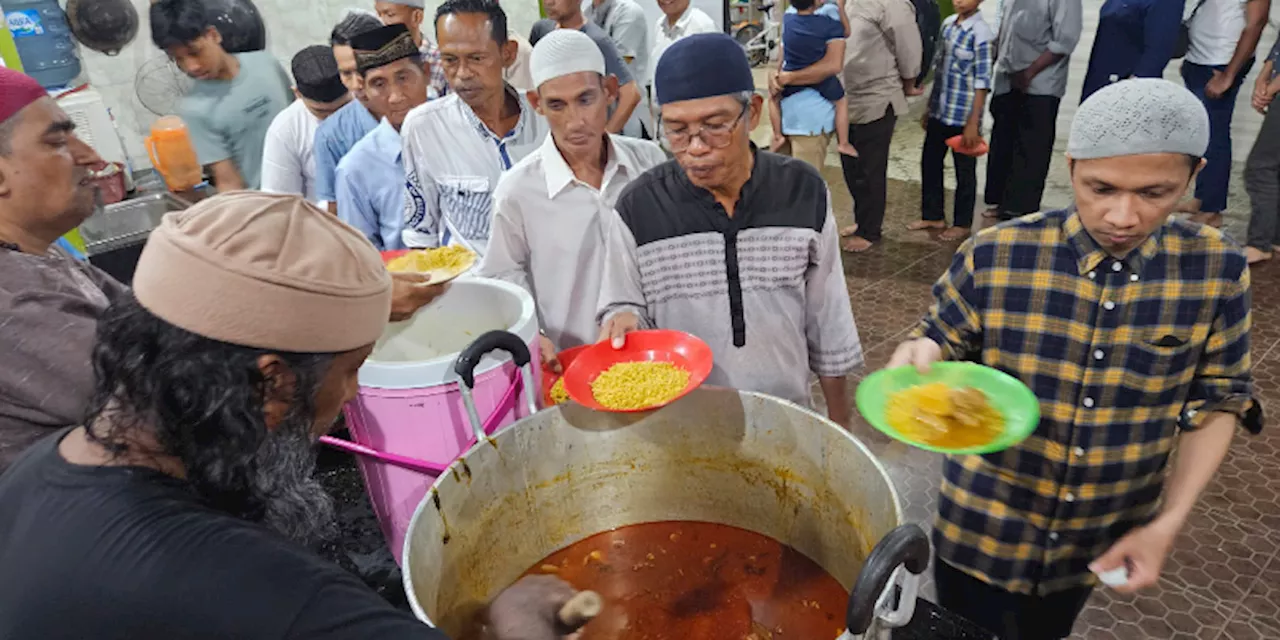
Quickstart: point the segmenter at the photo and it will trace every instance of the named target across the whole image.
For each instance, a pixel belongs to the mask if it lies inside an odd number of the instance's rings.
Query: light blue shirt
[[[808,88],[781,99],[782,135],[792,135],[809,136],[835,132],[835,110],[834,103],[824,98],[816,89]]]
[[[825,134],[835,132],[835,109],[833,103],[823,98],[817,90],[810,88],[793,94],[782,99],[780,105],[782,116],[782,135],[799,135],[804,136]],[[841,21],[839,4],[835,2],[826,2],[815,11],[815,15],[823,15],[837,22]],[[794,7],[788,7],[786,13],[793,14],[797,13]]]
[[[337,214],[340,219],[361,232],[381,251],[406,248],[400,235],[404,226],[403,208],[404,180],[401,135],[384,119],[380,124],[358,142],[336,166],[336,192]]]
[[[315,196],[318,201],[336,202],[335,172],[340,161],[360,140],[380,124],[359,100],[353,99],[324,120],[317,129],[313,153],[316,170],[316,192]]]

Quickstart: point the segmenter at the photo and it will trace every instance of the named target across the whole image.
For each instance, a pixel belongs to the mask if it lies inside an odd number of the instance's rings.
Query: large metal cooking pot
[[[404,585],[416,616],[452,634],[493,596],[550,553],[602,531],[647,522],[689,519],[731,525],[772,537],[812,558],[847,589],[852,588],[869,553],[879,540],[901,523],[901,503],[883,467],[860,441],[827,419],[784,400],[753,393],[704,388],[661,410],[636,416],[593,412],[575,404],[548,409],[513,424],[468,451],[434,482],[410,523],[403,554]]]

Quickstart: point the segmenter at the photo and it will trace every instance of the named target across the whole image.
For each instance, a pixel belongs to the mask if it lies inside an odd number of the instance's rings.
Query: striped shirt
[[[634,312],[646,328],[676,329],[698,336],[710,345],[716,362],[707,384],[770,394],[806,406],[811,406],[809,371],[824,377],[846,376],[862,365],[863,356],[851,310],[827,186],[817,171],[804,162],[757,150],[752,173],[730,218],[708,191],[694,186],[674,159],[663,163],[634,180],[623,192],[605,226],[606,249],[599,318],[602,323],[617,313]]]
[[[414,108],[406,117],[401,129],[405,175],[405,226],[403,237],[406,246],[414,248],[439,246],[453,242],[460,243],[482,255],[488,243],[492,213],[492,194],[502,173],[541,145],[549,130],[544,118],[535,112],[524,97],[508,87],[508,92],[519,100],[521,114],[513,130],[502,136],[495,135],[455,93]]]
[[[1172,220],[1121,260],[1109,255],[1092,239],[1073,210],[1030,215],[982,232],[961,247],[947,273],[934,286],[935,303],[914,334],[935,340],[949,359],[971,360],[1008,372],[1032,389],[1041,402],[1041,420],[1035,432],[1022,443],[1005,451],[981,456],[950,456],[945,462],[933,543],[940,558],[966,573],[1010,592],[1041,595],[1093,583],[1087,566],[1130,529],[1145,524],[1156,514],[1168,460],[1180,431],[1197,428],[1209,412],[1235,413],[1251,431],[1261,427],[1250,371],[1250,283],[1244,255],[1215,229]]]
[[[976,13],[961,23],[954,14],[944,21],[941,34],[943,42],[935,57],[935,81],[930,98],[929,111],[931,117],[951,126],[965,126],[972,111],[976,90],[991,90],[993,32],[980,14]]]

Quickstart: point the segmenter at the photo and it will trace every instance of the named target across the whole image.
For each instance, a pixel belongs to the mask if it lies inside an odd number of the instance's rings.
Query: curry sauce
[[[581,640],[704,640],[835,639],[843,631],[847,593],[839,583],[805,555],[768,537],[742,529],[713,523],[678,521],[634,525],[596,535],[554,553],[532,567],[525,575],[548,574],[557,575],[579,590],[589,589],[597,592],[606,600],[602,614],[584,628]]]

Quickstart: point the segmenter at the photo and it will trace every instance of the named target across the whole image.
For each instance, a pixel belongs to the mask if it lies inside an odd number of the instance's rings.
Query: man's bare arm
[[[216,187],[219,192],[225,192],[245,189],[246,186],[243,178],[234,162],[230,158],[213,163],[209,168]]]

